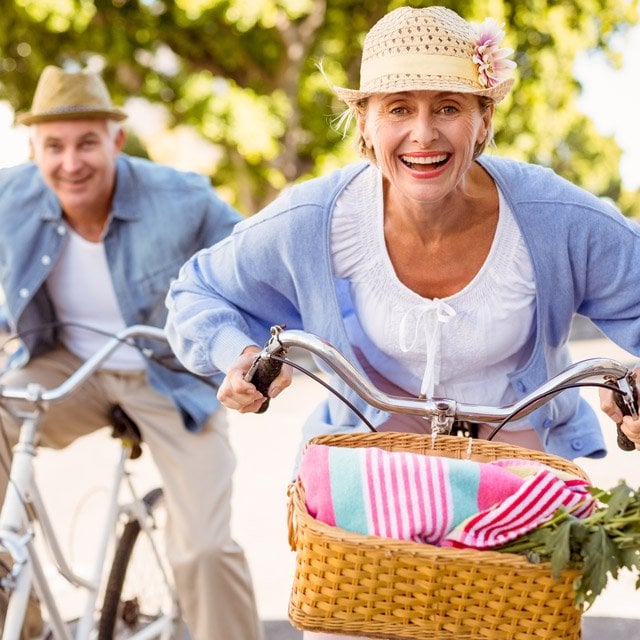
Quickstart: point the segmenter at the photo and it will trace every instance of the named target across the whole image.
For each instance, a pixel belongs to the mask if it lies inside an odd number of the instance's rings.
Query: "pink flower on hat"
[[[512,70],[516,67],[516,63],[507,57],[513,53],[513,49],[499,46],[504,37],[503,24],[499,24],[492,18],[487,18],[480,24],[473,24],[476,40],[472,60],[478,67],[478,80],[481,86],[491,88],[511,76]]]

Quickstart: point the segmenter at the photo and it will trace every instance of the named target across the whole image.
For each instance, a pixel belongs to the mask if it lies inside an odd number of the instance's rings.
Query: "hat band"
[[[77,105],[73,106],[62,106],[43,111],[33,115],[44,116],[62,114],[74,112],[105,112],[114,110],[112,106],[86,105]]]
[[[381,58],[369,59],[361,65],[361,91],[367,92],[370,86],[375,86],[376,80],[387,76],[408,74],[425,76],[434,76],[455,77],[466,80],[478,86],[478,69],[472,60],[443,55],[405,54]]]

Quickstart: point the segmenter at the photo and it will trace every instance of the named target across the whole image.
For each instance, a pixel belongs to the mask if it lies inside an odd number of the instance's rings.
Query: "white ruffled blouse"
[[[461,402],[498,406],[515,400],[507,375],[523,365],[530,353],[525,348],[533,327],[535,308],[535,286],[531,261],[513,214],[500,193],[498,225],[488,257],[472,281],[460,291],[443,299],[424,298],[405,286],[397,277],[386,249],[383,228],[383,202],[381,174],[374,166],[357,176],[341,195],[336,204],[331,223],[331,241],[333,268],[336,276],[350,279],[358,321],[346,321],[351,343],[370,358],[366,345],[369,340],[391,359],[368,360],[381,375],[413,395],[451,398]],[[513,421],[508,428],[529,428],[526,424]]]

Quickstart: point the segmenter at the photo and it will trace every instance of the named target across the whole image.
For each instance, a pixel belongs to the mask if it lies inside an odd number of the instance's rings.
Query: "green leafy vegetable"
[[[574,584],[577,606],[589,608],[605,587],[609,578],[617,578],[622,567],[640,573],[640,490],[635,490],[622,482],[610,491],[594,488],[589,489],[599,503],[598,508],[587,518],[579,519],[560,509],[551,520],[536,529],[497,549],[505,552],[525,554],[530,561],[535,563],[550,562],[553,576],[557,578],[564,569],[577,569],[582,573]],[[640,575],[635,584],[636,589],[640,589]]]

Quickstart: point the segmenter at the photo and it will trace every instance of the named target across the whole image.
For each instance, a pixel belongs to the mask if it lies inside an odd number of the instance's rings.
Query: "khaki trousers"
[[[232,538],[230,529],[232,478],[236,460],[229,443],[226,418],[223,409],[211,416],[203,430],[197,433],[187,432],[174,405],[150,387],[145,372],[101,370],[97,372],[73,395],[59,404],[52,404],[41,423],[38,444],[55,448],[64,448],[80,436],[96,431],[109,423],[109,410],[118,403],[138,425],[161,476],[166,497],[169,519],[166,533],[169,561],[173,569],[182,609],[194,640],[261,640],[263,636],[256,606],[250,574],[243,550]],[[33,360],[23,369],[6,371],[0,382],[8,386],[21,386],[29,382],[38,382],[48,389],[58,386],[81,364],[80,360],[64,348],[59,348]],[[5,412],[1,410],[0,417],[11,447],[17,441],[19,425]],[[4,472],[0,472],[0,495],[4,495],[7,482]],[[0,451],[6,458],[7,452],[2,442]]]

